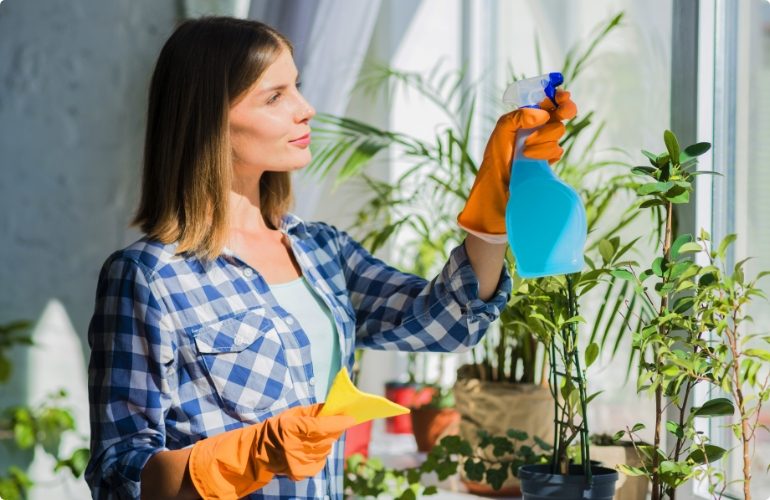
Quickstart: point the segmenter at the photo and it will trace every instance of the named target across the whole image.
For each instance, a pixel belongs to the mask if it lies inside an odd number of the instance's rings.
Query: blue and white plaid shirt
[[[223,255],[211,262],[175,255],[176,244],[167,245],[145,238],[110,256],[100,272],[94,313],[88,333],[90,347],[89,392],[91,419],[91,458],[85,474],[94,498],[140,498],[140,472],[150,457],[159,451],[185,448],[203,438],[264,420],[292,406],[315,404],[313,366],[308,338],[295,320],[276,301],[262,276],[235,255]],[[280,229],[286,234],[304,275],[332,312],[340,342],[342,365],[352,369],[355,347],[387,350],[450,352],[464,351],[478,343],[491,321],[498,317],[508,298],[512,282],[504,269],[496,293],[488,303],[478,299],[478,283],[462,244],[453,250],[441,273],[431,281],[396,270],[375,258],[347,234],[323,223],[307,223],[287,214]],[[342,498],[344,437],[338,441],[324,470],[314,477],[296,483],[282,475],[248,497],[253,499]]]

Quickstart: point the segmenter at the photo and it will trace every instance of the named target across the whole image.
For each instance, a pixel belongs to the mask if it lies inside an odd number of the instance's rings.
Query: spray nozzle
[[[562,84],[564,80],[563,75],[558,72],[552,72],[548,74],[526,79],[519,80],[508,86],[503,96],[503,102],[516,108],[527,107],[537,107],[545,98],[549,98],[554,105],[557,106],[555,98],[556,88]]]

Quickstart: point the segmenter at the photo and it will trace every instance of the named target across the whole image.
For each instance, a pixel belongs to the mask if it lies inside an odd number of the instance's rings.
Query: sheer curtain
[[[295,48],[295,60],[303,82],[303,94],[318,112],[342,115],[346,111],[350,98],[350,93],[357,79],[372,36],[380,8],[380,0],[252,0],[248,17],[262,21],[278,29],[291,40]],[[312,219],[321,199],[328,190],[325,182],[312,177],[303,170],[294,176],[294,187],[296,203],[294,212],[302,218]]]

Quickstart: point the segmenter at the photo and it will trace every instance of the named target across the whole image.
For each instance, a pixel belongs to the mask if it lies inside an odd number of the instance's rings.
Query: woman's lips
[[[290,145],[291,144],[299,146],[306,146],[310,144],[311,142],[311,138],[310,134],[307,134],[303,136],[294,140],[290,141]]]

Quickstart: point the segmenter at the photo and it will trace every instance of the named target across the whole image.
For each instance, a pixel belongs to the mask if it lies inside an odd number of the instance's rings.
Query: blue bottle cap
[[[550,72],[549,75],[549,82],[544,89],[546,96],[551,100],[554,105],[558,107],[558,105],[555,99],[556,88],[562,84],[564,80],[562,73],[558,72]]]

